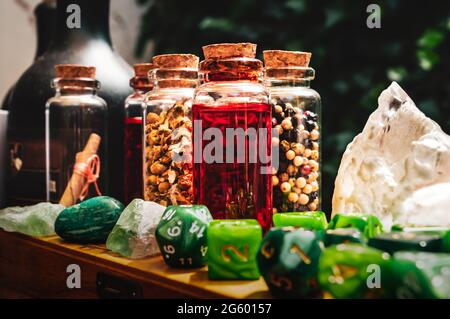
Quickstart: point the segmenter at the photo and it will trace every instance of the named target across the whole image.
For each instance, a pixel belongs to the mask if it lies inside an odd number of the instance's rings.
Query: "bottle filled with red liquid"
[[[143,157],[142,148],[143,142],[142,113],[143,103],[145,96],[153,87],[152,81],[150,80],[149,73],[153,68],[153,63],[134,64],[135,75],[130,81],[130,85],[134,90],[133,94],[128,97],[125,102],[124,123],[124,150],[125,154],[124,159],[124,202],[127,204],[135,198],[143,198],[143,182],[142,178],[143,164]]]
[[[194,183],[194,202],[207,206],[216,219],[257,219],[265,231],[271,227],[272,216],[271,109],[268,99],[268,95],[262,82],[263,66],[260,60],[255,59],[256,45],[248,43],[238,43],[236,44],[216,44],[203,47],[205,60],[201,62],[199,71],[202,85],[197,89],[193,107]]]

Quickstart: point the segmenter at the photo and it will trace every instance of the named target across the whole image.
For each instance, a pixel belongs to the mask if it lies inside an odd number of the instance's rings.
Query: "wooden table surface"
[[[124,258],[106,249],[105,245],[83,245],[67,243],[57,236],[41,238],[35,238],[15,233],[10,233],[0,230],[0,289],[4,289],[1,294],[14,297],[13,293],[9,294],[4,291],[24,288],[31,297],[68,297],[98,297],[91,291],[95,291],[96,272],[110,272],[117,276],[136,281],[144,286],[144,297],[176,297],[199,298],[271,298],[268,289],[262,278],[252,281],[213,281],[208,279],[206,267],[193,270],[182,270],[169,268],[164,262],[161,256],[152,257],[136,260]],[[68,275],[66,268],[69,263],[80,264],[83,282],[81,289],[74,294],[73,290],[69,291],[65,282]],[[88,291],[83,292],[83,286],[87,286]]]

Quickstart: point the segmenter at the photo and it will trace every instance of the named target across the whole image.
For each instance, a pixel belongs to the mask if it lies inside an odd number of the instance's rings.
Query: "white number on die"
[[[181,231],[181,228],[178,226],[175,226],[168,228],[167,233],[170,237],[175,237],[179,235],[180,235]]]
[[[175,248],[171,245],[164,245],[163,248],[166,253],[170,254],[174,254],[175,252]]]

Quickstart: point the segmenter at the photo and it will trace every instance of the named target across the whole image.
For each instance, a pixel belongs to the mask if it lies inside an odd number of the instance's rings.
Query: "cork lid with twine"
[[[198,73],[199,57],[192,54],[166,54],[153,57],[153,63],[155,68],[156,82],[157,86],[161,88],[193,88],[197,85],[198,77]]]

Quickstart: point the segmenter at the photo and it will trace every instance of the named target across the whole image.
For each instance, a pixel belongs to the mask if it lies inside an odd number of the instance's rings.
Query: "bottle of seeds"
[[[279,135],[272,138],[273,151],[279,151],[279,166],[273,170],[273,212],[297,212],[318,210],[320,206],[320,124],[321,102],[320,95],[314,90],[310,88],[310,81],[314,79],[315,71],[308,66],[312,54],[308,52],[296,52],[276,50],[263,51],[266,74],[266,85],[269,91],[272,108],[272,125]]]
[[[153,57],[153,63],[155,68],[152,73],[155,88],[145,96],[143,120],[145,118],[144,137],[144,198],[148,201],[153,201],[165,206],[172,205],[191,204],[193,195],[192,188],[192,125],[191,110],[194,93],[198,80],[198,69],[199,57],[189,54],[168,54]]]

